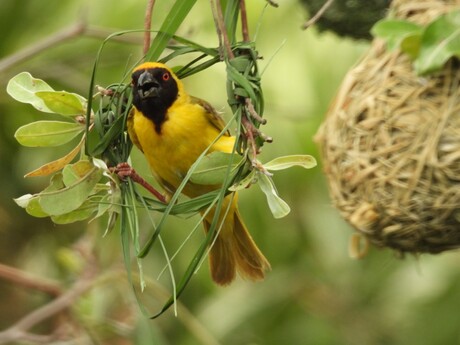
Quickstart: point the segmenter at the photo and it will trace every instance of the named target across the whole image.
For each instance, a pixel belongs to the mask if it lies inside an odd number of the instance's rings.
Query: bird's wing
[[[201,106],[205,109],[207,118],[212,125],[220,131],[221,131],[225,128],[226,124],[225,122],[215,109],[207,102],[199,98],[191,96],[191,102],[195,104],[199,104]],[[226,136],[230,136],[230,132],[228,130],[223,134]]]
[[[127,124],[127,128],[129,136],[131,140],[141,152],[144,152],[138,139],[137,134],[134,128],[134,116],[137,109],[133,106],[129,114],[128,113]]]

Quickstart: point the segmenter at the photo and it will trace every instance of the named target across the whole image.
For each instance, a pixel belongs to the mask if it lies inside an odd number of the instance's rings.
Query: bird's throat
[[[158,134],[161,134],[161,130],[164,123],[167,119],[167,108],[163,104],[152,101],[154,102],[141,102],[140,106],[136,106],[142,115],[146,117],[153,122],[155,130]]]

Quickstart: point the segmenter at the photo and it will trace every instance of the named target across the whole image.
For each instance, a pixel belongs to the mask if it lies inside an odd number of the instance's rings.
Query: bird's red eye
[[[168,81],[170,77],[169,73],[165,73],[162,75],[162,79],[165,81]]]

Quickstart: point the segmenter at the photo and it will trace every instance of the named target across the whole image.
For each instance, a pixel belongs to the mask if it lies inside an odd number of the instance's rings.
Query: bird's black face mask
[[[169,71],[163,68],[151,68],[135,71],[132,75],[133,97],[133,103],[136,108],[155,123],[156,130],[161,131],[161,125],[166,119],[166,114],[168,109],[174,102],[178,95],[178,87],[176,82]]]

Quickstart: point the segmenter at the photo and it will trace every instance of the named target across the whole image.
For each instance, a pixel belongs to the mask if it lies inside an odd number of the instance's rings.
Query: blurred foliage
[[[374,23],[381,19],[385,15],[391,0],[376,0],[372,1],[364,0],[348,0],[346,1],[333,1],[316,23],[317,27],[322,31],[329,30],[341,36],[368,40],[372,38],[370,30]],[[309,12],[310,16],[314,16],[322,8],[326,1],[322,0],[300,0]]]
[[[29,192],[42,190],[49,182],[46,178],[22,178],[25,173],[67,152],[44,148],[38,155],[35,149],[21,147],[13,137],[17,128],[39,118],[31,106],[14,102],[6,93],[6,82],[22,70],[44,80],[57,89],[87,95],[92,66],[99,46],[105,36],[103,28],[130,29],[142,28],[145,1],[107,2],[8,0],[0,2],[0,25],[3,29],[0,44],[0,60],[63,29],[78,19],[75,13],[80,13],[92,30],[0,71],[0,111],[2,122],[0,130],[0,171],[2,192],[0,196],[0,262],[22,269],[44,279],[52,279],[64,290],[72,288],[72,282],[91,270],[97,276],[92,287],[71,306],[69,313],[44,323],[34,330],[45,334],[57,324],[75,333],[75,344],[310,344],[454,344],[460,337],[455,306],[460,301],[458,252],[400,260],[389,250],[372,250],[361,262],[348,259],[347,247],[351,230],[331,207],[321,167],[310,170],[294,169],[276,174],[275,179],[279,192],[291,206],[291,215],[275,221],[267,207],[262,193],[252,188],[240,194],[241,212],[254,238],[271,262],[273,269],[264,282],[255,284],[239,280],[227,288],[215,287],[210,280],[207,265],[202,266],[182,296],[177,318],[171,311],[154,321],[146,319],[139,310],[122,265],[122,252],[118,230],[102,238],[105,225],[97,221],[63,226],[54,225],[50,220],[29,217],[12,199]],[[264,9],[265,3],[261,0],[247,3],[251,35],[257,34],[257,47],[262,56],[262,85],[265,95],[265,117],[269,121],[263,131],[274,138],[273,144],[265,145],[261,160],[266,161],[281,155],[309,153],[318,156],[313,137],[346,71],[366,51],[366,44],[342,39],[328,33],[318,34],[315,27],[303,32],[299,29],[304,18],[302,5],[293,0],[280,2],[280,7]],[[0,279],[0,331],[8,328],[17,320],[51,300],[49,295]],[[103,55],[97,84],[104,85],[120,81],[125,72],[128,61],[132,62],[141,56],[141,35],[129,35],[129,43],[112,42]],[[222,66],[214,67],[184,80],[192,94],[206,99],[218,109],[230,114],[226,101],[225,72]],[[210,46],[218,46],[208,2],[198,2],[180,29],[181,35]],[[156,279],[163,258],[160,248],[155,248],[143,268],[148,280],[146,290],[139,296],[153,309],[161,305],[165,292]],[[175,250],[196,219],[170,218],[164,236],[165,247]],[[203,236],[199,230],[180,252],[176,264],[184,268]],[[140,174],[151,179],[145,160],[138,151],[133,151],[133,162]],[[157,1],[153,22],[161,22],[162,9],[168,6],[165,1]],[[142,226],[148,227],[151,221],[143,214]],[[57,119],[49,114],[48,121]]]

